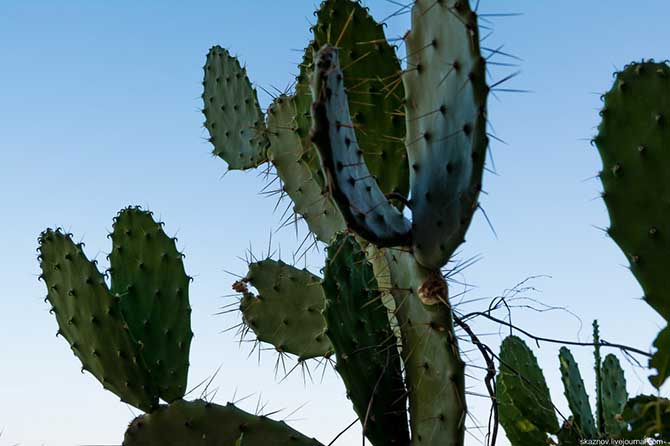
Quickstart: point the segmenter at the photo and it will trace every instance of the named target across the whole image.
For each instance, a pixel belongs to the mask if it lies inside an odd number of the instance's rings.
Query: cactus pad
[[[142,346],[142,355],[151,373],[151,379],[158,389],[160,398],[169,402],[183,397],[186,389],[189,364],[189,353],[192,336],[190,321],[191,310],[188,295],[190,278],[186,275],[181,254],[177,249],[174,240],[166,235],[161,224],[154,221],[151,213],[136,207],[130,207],[121,211],[116,218],[111,236],[113,244],[110,258],[111,292],[120,298],[121,310],[132,335]]]
[[[602,399],[603,415],[606,433],[611,437],[618,437],[626,427],[626,424],[621,421],[621,416],[625,405],[628,399],[628,394],[626,388],[626,382],[623,371],[617,358],[614,355],[610,354],[605,357],[601,371],[602,380],[601,384],[602,390]]]
[[[407,197],[409,184],[407,156],[403,141],[405,134],[405,125],[402,113],[402,102],[404,98],[404,90],[401,80],[401,66],[394,49],[387,41],[383,25],[376,22],[359,2],[348,0],[325,0],[317,12],[317,24],[313,27],[314,37],[313,48],[319,49],[328,44],[337,47],[344,77],[344,87],[347,93],[349,110],[359,146],[371,175],[376,179],[382,192],[386,194],[395,193]]]
[[[577,364],[569,349],[562,347],[559,353],[559,358],[561,377],[564,387],[564,391],[571,411],[573,415],[573,426],[580,434],[581,438],[590,439],[597,438],[597,431],[591,408],[582,377]]]
[[[446,263],[463,240],[473,214],[477,207],[488,143],[486,132],[486,102],[489,89],[485,80],[485,60],[480,53],[477,18],[467,1],[415,0],[412,9],[412,28],[405,38],[408,68],[403,77],[406,94],[406,144],[409,161],[412,196],[411,203],[413,222],[413,247],[417,262],[428,268],[439,268]]]
[[[626,402],[623,414],[623,419],[629,426],[629,430],[623,434],[625,439],[639,440],[645,438],[649,438],[657,440],[670,441],[670,400],[654,396],[640,395]]]
[[[607,207],[611,223],[608,233],[616,242],[629,260],[631,270],[643,288],[645,301],[657,311],[666,320],[670,319],[670,278],[667,267],[670,257],[670,221],[667,202],[670,195],[670,161],[667,148],[670,143],[670,66],[666,63],[643,62],[629,65],[621,72],[617,73],[613,87],[604,97],[604,106],[601,112],[602,120],[595,141],[602,159],[603,167],[600,176],[604,189],[603,198]]]
[[[464,440],[466,407],[464,373],[465,365],[460,356],[457,339],[454,333],[452,315],[447,300],[446,282],[439,290],[438,304],[425,305],[421,296],[425,282],[438,283],[433,271],[429,271],[419,265],[411,254],[399,249],[387,249],[386,256],[391,275],[392,291],[396,306],[396,315],[402,334],[402,356],[405,368],[407,390],[409,399],[410,423],[414,445],[431,444],[450,446],[462,445]]]
[[[512,446],[542,445],[547,443],[548,438],[546,433],[538,428],[531,420],[525,417],[522,413],[515,405],[510,395],[505,386],[504,381],[499,381],[496,386],[496,400],[498,405],[499,415],[499,421],[505,431],[506,435]]]
[[[520,412],[522,417],[531,420],[543,432],[554,434],[558,432],[559,426],[543,373],[538,365],[536,357],[523,340],[515,336],[509,336],[503,341],[500,352],[500,371],[496,382],[503,384],[512,404]]]
[[[324,271],[324,290],[326,297],[326,306],[324,312],[328,327],[327,334],[335,346],[336,360],[336,369],[345,383],[348,395],[364,427],[364,432],[373,445],[409,445],[409,435],[406,408],[406,397],[396,340],[390,325],[386,308],[383,304],[372,267],[353,236],[340,233],[328,248],[328,257]]]
[[[242,170],[256,167],[267,160],[266,152],[269,144],[267,137],[264,117],[259,105],[256,92],[249,80],[245,68],[241,67],[239,61],[226,50],[218,46],[214,46],[209,51],[204,68],[203,114],[205,115],[205,126],[211,135],[209,140],[214,146],[213,153],[226,161],[230,169],[238,169]]]
[[[326,46],[321,49],[317,56],[317,67],[313,76],[313,86],[314,102],[312,106],[312,117],[313,121],[312,138],[320,154],[321,162],[334,198],[349,227],[364,238],[379,246],[392,246],[409,242],[410,230],[410,222],[388,200],[367,167],[360,148],[349,112],[347,96],[344,87],[343,75],[339,65],[338,52],[335,48]]]
[[[309,438],[285,424],[268,418],[247,413],[231,404],[224,406],[218,405],[201,400],[190,402],[179,400],[168,406],[162,406],[152,413],[141,416],[132,421],[124,436],[123,446],[233,446],[237,444],[244,446],[323,446],[317,440]]]
[[[151,382],[148,371],[141,356],[141,347],[133,338],[123,317],[118,296],[111,295],[103,276],[93,262],[88,260],[82,249],[83,245],[74,243],[69,235],[57,230],[48,229],[39,237],[40,268],[48,290],[47,298],[51,305],[59,326],[58,333],[65,338],[82,364],[82,371],[86,370],[98,379],[106,389],[110,390],[126,402],[144,411],[149,411],[158,405],[158,395]]]
[[[249,272],[244,280],[256,288],[259,293],[257,297],[244,289],[237,289],[244,294],[239,306],[245,322],[261,341],[271,343],[278,351],[297,355],[301,360],[331,355],[333,348],[331,342],[325,334],[326,322],[322,314],[325,303],[325,299],[320,278],[305,270],[300,270],[281,261],[267,259],[249,265]]]
[[[278,96],[268,110],[268,125],[270,145],[270,159],[283,183],[284,190],[294,202],[294,211],[304,218],[310,230],[322,241],[329,242],[336,233],[345,229],[344,219],[326,189],[317,159],[316,166],[310,158],[317,156],[306,134],[309,128],[299,125],[299,105],[295,96]]]

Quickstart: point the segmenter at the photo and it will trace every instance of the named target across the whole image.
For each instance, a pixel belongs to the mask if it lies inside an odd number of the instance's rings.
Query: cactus
[[[534,425],[543,432],[554,434],[558,432],[559,426],[548,389],[542,372],[533,353],[519,337],[509,335],[502,343],[500,355],[501,366],[497,381],[509,399],[509,403],[520,413],[523,418],[531,420]]]
[[[553,405],[543,375],[534,356],[522,340],[514,336],[508,336],[502,343],[500,355],[501,366],[497,381],[497,396],[501,422],[513,446],[522,446],[547,442],[547,434],[556,434],[561,446],[580,445],[580,440],[607,439],[622,439],[626,433],[626,423],[622,421],[624,406],[628,397],[624,375],[617,358],[613,355],[607,355],[603,363],[601,372],[596,371],[597,405],[597,416],[602,419],[602,425],[595,423],[590,404],[578,366],[571,353],[565,346],[559,350],[559,365],[566,398],[572,414],[559,430]],[[594,336],[596,356],[596,369],[600,369],[599,358],[600,341],[597,322],[594,322]]]
[[[624,438],[634,440],[638,440],[641,438],[649,438],[666,442],[670,441],[670,400],[654,396],[640,395],[626,402],[622,417],[631,428],[625,433]]]
[[[126,208],[116,217],[110,237],[113,243],[110,255],[111,293],[120,297],[121,311],[133,337],[142,347],[142,355],[151,373],[151,381],[157,385],[160,397],[169,403],[182,397],[186,390],[190,342],[193,335],[190,324],[190,309],[188,293],[190,279],[185,272],[181,253],[176,248],[175,240],[167,236],[159,223],[154,222],[151,214],[138,208]]]
[[[562,347],[559,353],[559,357],[561,376],[565,391],[565,395],[571,411],[573,415],[572,426],[585,438],[596,438],[597,431],[587,393],[578,366],[571,353],[567,348]],[[599,379],[596,379],[597,384]]]
[[[602,196],[608,210],[611,224],[608,233],[615,241],[629,260],[631,270],[644,291],[644,300],[666,320],[670,321],[670,296],[666,293],[670,285],[667,272],[669,238],[664,232],[669,223],[665,203],[658,197],[665,197],[670,191],[666,180],[670,172],[670,166],[664,150],[670,140],[670,129],[667,122],[670,117],[670,66],[667,62],[657,63],[652,60],[629,64],[620,72],[616,73],[613,88],[603,96],[604,106],[600,113],[602,117],[597,136],[593,140],[599,151],[603,165],[600,175],[604,190]],[[670,343],[667,339],[670,327],[660,332],[655,344],[658,349],[648,365],[657,370],[657,374],[650,377],[651,383],[658,389],[670,375],[667,365],[670,361]]]
[[[330,356],[334,348],[326,333],[326,322],[322,313],[325,303],[325,298],[320,279],[307,271],[297,269],[280,261],[266,260],[249,264],[249,271],[244,280],[235,286],[243,295],[239,305],[245,323],[257,336],[258,340],[272,344],[278,351],[297,355],[301,361],[312,358]],[[245,283],[249,283],[259,291],[259,295],[255,296],[246,289]]]
[[[291,428],[283,422],[274,421],[266,417],[246,413],[232,404],[221,406],[201,400],[189,402],[181,400],[167,406],[161,406],[151,413],[136,418],[129,426],[124,437],[123,446],[178,446],[201,445],[234,445],[238,440],[242,445],[285,446],[324,446],[316,440],[309,438]]]
[[[312,149],[308,139],[309,126],[304,123],[305,118],[301,116],[301,97],[297,94],[293,96],[283,95],[275,99],[268,111],[268,123],[270,146],[270,159],[283,183],[283,191],[293,200],[295,212],[304,218],[309,228],[319,240],[327,242],[337,233],[345,229],[344,219],[325,189],[325,182],[318,164],[317,155]]]
[[[48,291],[47,297],[59,326],[58,334],[64,337],[82,364],[82,372],[87,371],[97,378],[105,388],[119,396],[121,400],[145,411],[155,408],[158,403],[157,390],[149,378],[150,373],[141,355],[141,347],[128,328],[121,311],[120,298],[110,292],[103,275],[99,272],[94,262],[88,260],[83,251],[83,245],[74,243],[70,234],[66,234],[59,230],[46,229],[39,238],[39,257],[42,276]]]
[[[204,104],[203,111],[206,118],[205,125],[211,135],[209,140],[214,146],[213,154],[220,157],[226,161],[230,169],[247,169],[256,167],[267,160],[267,149],[269,144],[263,114],[258,103],[256,92],[252,87],[246,73],[236,58],[231,56],[228,51],[218,46],[214,46],[209,51],[204,69],[205,75],[203,83],[204,91],[202,96]]]
[[[604,106],[601,112],[602,120],[594,140],[603,162],[603,168],[600,176],[604,189],[603,197],[608,210],[611,222],[608,233],[620,247],[630,262],[632,271],[644,290],[644,300],[665,319],[670,318],[670,298],[667,294],[670,284],[670,277],[667,273],[668,255],[670,239],[664,231],[669,222],[665,204],[658,198],[668,195],[670,191],[666,178],[670,173],[670,166],[664,150],[670,140],[670,127],[667,122],[670,117],[670,68],[666,63],[643,62],[631,64],[617,74],[613,87],[604,97]]]
[[[467,1],[414,1],[412,27],[405,39],[408,45],[408,67],[404,72],[380,25],[357,0],[325,0],[319,8],[312,41],[307,45],[294,90],[276,98],[268,109],[265,129],[256,127],[256,111],[237,132],[254,127],[257,135],[268,134],[267,156],[282,181],[282,189],[294,202],[293,210],[303,218],[316,238],[330,245],[324,285],[327,304],[324,311],[326,333],[335,351],[335,358],[352,402],[373,444],[433,444],[460,446],[464,440],[466,408],[464,363],[460,357],[446,283],[440,268],[446,264],[462,241],[476,207],[487,146],[485,60],[480,54],[477,18]],[[283,301],[293,305],[305,298],[304,293],[268,295],[256,285],[260,296],[253,296],[242,282],[234,285],[242,295],[241,308],[245,322],[260,339],[303,360],[326,353],[327,348],[318,348],[306,354],[306,341],[315,339],[322,321],[307,322],[305,314],[291,314],[310,328],[298,335],[290,326],[280,326],[277,321],[292,311],[273,305]],[[378,378],[380,362],[372,343],[393,353],[400,346],[409,406],[410,441],[405,430],[407,415],[380,412],[376,405],[402,405],[402,375],[394,368],[398,360],[391,354],[391,374]],[[332,257],[334,251],[350,249],[352,257],[368,256],[358,270],[347,264],[349,255]],[[351,342],[370,344],[371,350],[364,358],[351,354]],[[377,308],[362,307],[355,313],[351,310],[372,297],[379,300]],[[338,234],[345,230],[358,236],[357,243]],[[402,214],[407,204],[413,216],[411,221]],[[364,290],[361,285],[362,276],[372,279]],[[372,391],[376,385],[386,390],[380,395]],[[211,75],[205,72],[205,86],[212,83]],[[349,276],[342,275],[343,268],[356,271]],[[234,92],[219,92],[220,97],[233,96]],[[248,153],[235,148],[232,156]],[[251,88],[245,78],[246,97]]]
[[[620,436],[626,427],[626,424],[621,421],[621,416],[628,398],[624,373],[617,358],[613,355],[609,354],[605,358],[600,379],[602,391],[602,415],[604,422],[604,432],[605,432],[615,437]]]
[[[154,445],[204,446],[239,443],[245,445],[288,445],[323,446],[318,441],[308,438],[286,425],[263,416],[249,414],[230,404],[222,406],[199,400],[191,402],[183,400],[186,388],[190,342],[192,338],[188,294],[189,277],[185,273],[181,253],[176,249],[175,240],[165,234],[161,224],[154,221],[151,213],[136,207],[128,207],[117,214],[112,234],[113,248],[110,257],[111,288],[93,262],[88,260],[83,251],[83,244],[74,244],[72,236],[59,230],[46,229],[39,237],[39,261],[48,292],[47,296],[59,326],[59,333],[68,341],[73,351],[82,363],[82,371],[89,371],[109,390],[128,403],[148,413],[137,417],[129,426],[123,444],[127,446]],[[323,293],[320,306],[315,312],[322,318]],[[159,397],[171,404],[159,407]]]

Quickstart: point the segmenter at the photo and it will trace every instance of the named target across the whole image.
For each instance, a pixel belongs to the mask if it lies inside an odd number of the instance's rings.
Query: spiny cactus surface
[[[153,412],[136,418],[129,426],[124,437],[123,446],[235,446],[239,440],[243,446],[324,446],[316,440],[306,437],[283,422],[274,421],[267,417],[250,414],[231,404],[223,406],[200,400],[190,402],[179,400],[168,406],[161,406]]]
[[[222,158],[228,163],[229,169],[247,169],[256,167],[267,160],[268,141],[264,118],[258,102],[257,95],[251,84],[246,72],[237,59],[229,54],[227,50],[215,45],[209,51],[204,69],[203,113],[205,117],[205,125],[210,135],[210,141],[214,147],[213,154]]]
[[[328,327],[327,332],[335,347],[336,359],[336,369],[346,385],[347,393],[362,424],[366,435],[373,445],[410,445],[406,407],[406,394],[396,339],[390,325],[387,311],[380,298],[381,294],[371,265],[353,236],[340,233],[328,248],[328,257],[324,271],[324,289],[327,303],[324,312]]]
[[[185,394],[189,362],[188,358],[192,336],[188,295],[189,278],[185,273],[181,253],[177,251],[174,240],[165,234],[160,223],[154,221],[151,213],[136,207],[128,207],[117,214],[112,235],[113,249],[110,258],[111,291],[95,264],[87,259],[80,245],[74,244],[70,235],[49,229],[42,234],[39,241],[40,261],[42,276],[48,288],[48,299],[52,305],[59,327],[59,331],[69,342],[76,356],[81,360],[83,368],[95,376],[104,386],[126,402],[145,411],[151,411],[157,406],[159,397],[167,401],[179,400]]]
[[[595,141],[602,159],[603,167],[600,176],[604,189],[603,198],[608,209],[611,223],[608,233],[616,242],[629,260],[631,270],[643,288],[645,301],[665,319],[670,319],[670,276],[667,272],[667,266],[670,259],[670,218],[664,197],[670,196],[670,163],[667,147],[670,142],[670,66],[666,63],[642,62],[631,64],[617,74],[613,87],[604,97],[604,106],[601,112],[602,118]]]

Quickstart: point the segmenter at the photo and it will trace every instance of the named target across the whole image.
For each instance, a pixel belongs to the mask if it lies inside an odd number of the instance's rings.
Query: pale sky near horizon
[[[290,85],[306,41],[317,0],[180,1],[3,0],[0,5],[0,204],[0,244],[3,250],[0,270],[0,446],[120,444],[126,426],[138,411],[124,405],[89,375],[79,373],[80,366],[64,340],[55,338],[56,323],[44,301],[35,249],[38,233],[48,226],[62,226],[86,243],[86,253],[105,267],[109,241],[105,236],[117,211],[130,203],[148,207],[166,222],[166,232],[178,235],[188,273],[196,277],[191,289],[194,333],[189,388],[221,369],[209,389],[219,389],[213,401],[221,403],[251,395],[239,404],[252,412],[260,399],[269,411],[284,408],[290,424],[327,444],[355,418],[335,371],[312,368],[313,383],[296,372],[283,381],[274,375],[272,351],[248,358],[249,346],[237,344],[234,332],[221,333],[238,322],[238,315],[214,316],[220,306],[232,302],[230,287],[235,278],[224,271],[245,274],[244,253],[251,246],[256,254],[266,250],[270,233],[279,228],[283,207],[273,213],[274,200],[259,195],[264,180],[254,173],[225,172],[225,162],[211,157],[199,110],[203,59],[210,46],[218,43],[240,56],[257,86],[269,90]],[[506,85],[530,93],[499,93],[490,100],[490,119],[495,132],[508,144],[492,143],[497,175],[486,173],[482,203],[497,235],[478,213],[461,251],[462,258],[481,257],[458,277],[473,285],[466,299],[486,298],[463,306],[463,311],[475,310],[531,275],[529,295],[546,305],[570,310],[542,312],[516,308],[513,321],[539,336],[588,341],[592,319],[599,318],[603,339],[648,349],[663,320],[639,299],[641,292],[617,246],[598,229],[609,224],[596,175],[601,163],[589,141],[598,123],[599,96],[610,88],[613,72],[633,60],[670,58],[667,21],[670,16],[669,1],[595,1],[481,0],[480,13],[523,13],[512,17],[488,16],[486,24],[496,29],[484,46],[513,54],[522,60],[498,57],[496,61],[518,63],[521,73]],[[567,409],[558,371],[558,345],[529,343],[543,366],[556,406]],[[287,260],[303,239],[290,228],[272,234],[273,243]],[[630,395],[652,391],[643,369],[634,369],[618,354],[626,368]],[[591,348],[572,347],[593,400],[593,365]],[[398,7],[391,0],[366,0],[375,18],[384,19]],[[387,36],[400,38],[407,29],[409,17],[403,14],[388,22]],[[479,333],[496,349],[506,331],[481,323]],[[486,400],[473,395],[469,401],[481,425],[486,423]],[[360,444],[359,430],[352,429],[334,445]],[[321,253],[308,255],[307,266],[317,274],[322,266]],[[480,444],[482,433],[473,428],[467,446]],[[493,81],[517,70],[493,68]],[[264,108],[270,97],[258,89]]]

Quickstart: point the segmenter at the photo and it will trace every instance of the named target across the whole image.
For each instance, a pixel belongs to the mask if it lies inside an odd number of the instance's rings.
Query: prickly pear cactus
[[[480,53],[477,17],[467,1],[415,0],[412,9],[412,28],[406,38],[408,68],[403,75],[407,127],[406,146],[409,160],[412,196],[411,204],[413,231],[412,247],[418,262],[428,268],[438,268],[446,264],[463,240],[473,214],[477,207],[488,141],[486,134],[488,88],[485,77],[485,60]]]
[[[601,376],[602,398],[602,407],[605,432],[611,437],[618,438],[626,428],[626,424],[622,420],[622,416],[625,405],[628,399],[628,394],[626,388],[626,382],[623,371],[617,358],[613,354],[608,354],[603,363]]]
[[[343,231],[346,227],[343,217],[325,188],[325,183],[316,154],[312,147],[308,137],[309,127],[305,128],[301,114],[298,96],[282,96],[275,99],[268,110],[268,124],[270,144],[270,159],[283,183],[283,191],[293,200],[295,212],[304,218],[309,228],[319,240],[326,242],[332,239],[337,232]]]
[[[151,213],[134,207],[121,211],[115,219],[111,237],[113,245],[110,255],[111,292],[120,297],[121,309],[130,331],[142,348],[142,356],[150,370],[152,382],[158,387],[160,397],[168,403],[184,396],[187,382],[190,346],[193,335],[190,324],[189,285],[190,279],[185,272],[182,253],[177,250],[175,239],[168,237],[162,229],[162,224],[154,221]]]
[[[323,168],[326,173],[335,200],[349,227],[366,239],[378,246],[394,246],[407,241],[410,234],[411,224],[403,215],[386,197],[365,162],[351,118],[339,58],[339,50],[330,46],[324,46],[316,56],[316,69],[313,76],[313,87],[314,101],[312,108],[312,140],[318,148]]]
[[[667,272],[667,266],[670,261],[670,235],[665,232],[670,223],[664,198],[670,195],[670,162],[666,148],[670,142],[670,66],[666,63],[657,63],[651,61],[631,64],[617,74],[612,89],[604,95],[604,106],[601,112],[602,120],[594,140],[602,157],[603,167],[600,176],[604,189],[603,198],[608,209],[611,223],[608,233],[616,242],[630,261],[630,268],[644,290],[644,300],[666,319],[670,319],[670,276]]]
[[[331,356],[334,347],[326,334],[326,322],[322,314],[325,304],[325,298],[321,283],[321,279],[305,270],[298,269],[283,262],[267,259],[249,264],[249,271],[245,279],[234,286],[243,296],[240,302],[240,307],[245,325],[257,335],[258,340],[272,344],[277,351],[297,355],[300,360]],[[247,282],[259,291],[258,295],[253,294],[245,287]]]
[[[201,400],[190,402],[180,400],[168,406],[161,406],[153,412],[136,418],[130,425],[124,436],[123,446],[234,446],[238,440],[243,446],[324,446],[316,440],[308,438],[282,422],[278,422],[263,416],[254,415],[243,411],[232,404],[222,406]]]
[[[566,398],[573,416],[572,425],[580,434],[582,438],[597,438],[597,430],[588,396],[577,364],[571,352],[567,348],[561,347],[559,354],[560,372]]]
[[[347,393],[362,424],[364,432],[373,445],[409,445],[409,435],[406,408],[406,396],[396,339],[390,325],[386,309],[383,305],[372,266],[353,236],[340,233],[328,248],[328,256],[324,272],[324,289],[326,297],[326,306],[324,312],[328,327],[326,332],[335,346],[336,358],[336,368],[347,388]]]
[[[204,69],[203,113],[205,117],[205,125],[210,135],[209,141],[214,145],[213,154],[222,158],[228,163],[229,169],[247,169],[256,167],[267,160],[268,141],[264,117],[259,105],[256,92],[252,86],[244,68],[240,66],[239,61],[226,50],[218,46],[214,46],[209,51]]]
[[[149,377],[149,371],[141,355],[142,348],[128,329],[121,310],[120,297],[110,293],[104,277],[98,270],[94,262],[90,261],[83,252],[83,245],[74,243],[70,235],[58,230],[46,229],[39,238],[39,260],[43,278],[48,290],[47,299],[51,305],[59,327],[58,334],[64,337],[82,364],[82,371],[87,371],[97,378],[105,388],[113,392],[125,402],[145,411],[150,411],[158,405],[158,392]]]
[[[164,233],[162,225],[154,221],[151,213],[136,207],[128,207],[117,214],[112,235],[113,249],[110,258],[111,291],[95,264],[87,259],[82,250],[83,245],[74,244],[70,235],[49,229],[40,236],[40,263],[43,278],[48,288],[48,297],[59,326],[59,331],[69,342],[75,354],[82,362],[82,369],[90,372],[109,390],[116,394],[124,401],[148,412],[157,406],[159,397],[167,401],[179,400],[185,394],[189,362],[188,358],[192,334],[190,326],[190,307],[188,299],[189,278],[185,273],[181,254],[176,249],[175,242]]]
[[[407,198],[409,186],[407,155],[403,142],[405,135],[405,124],[402,111],[404,96],[404,87],[401,81],[401,67],[394,48],[387,41],[383,25],[375,21],[360,3],[349,0],[325,0],[317,12],[317,22],[313,29],[314,37],[312,48],[319,50],[325,45],[331,45],[338,48],[338,56],[342,69],[344,87],[347,92],[351,123],[370,174],[377,180],[380,190],[385,194],[397,193]]]

